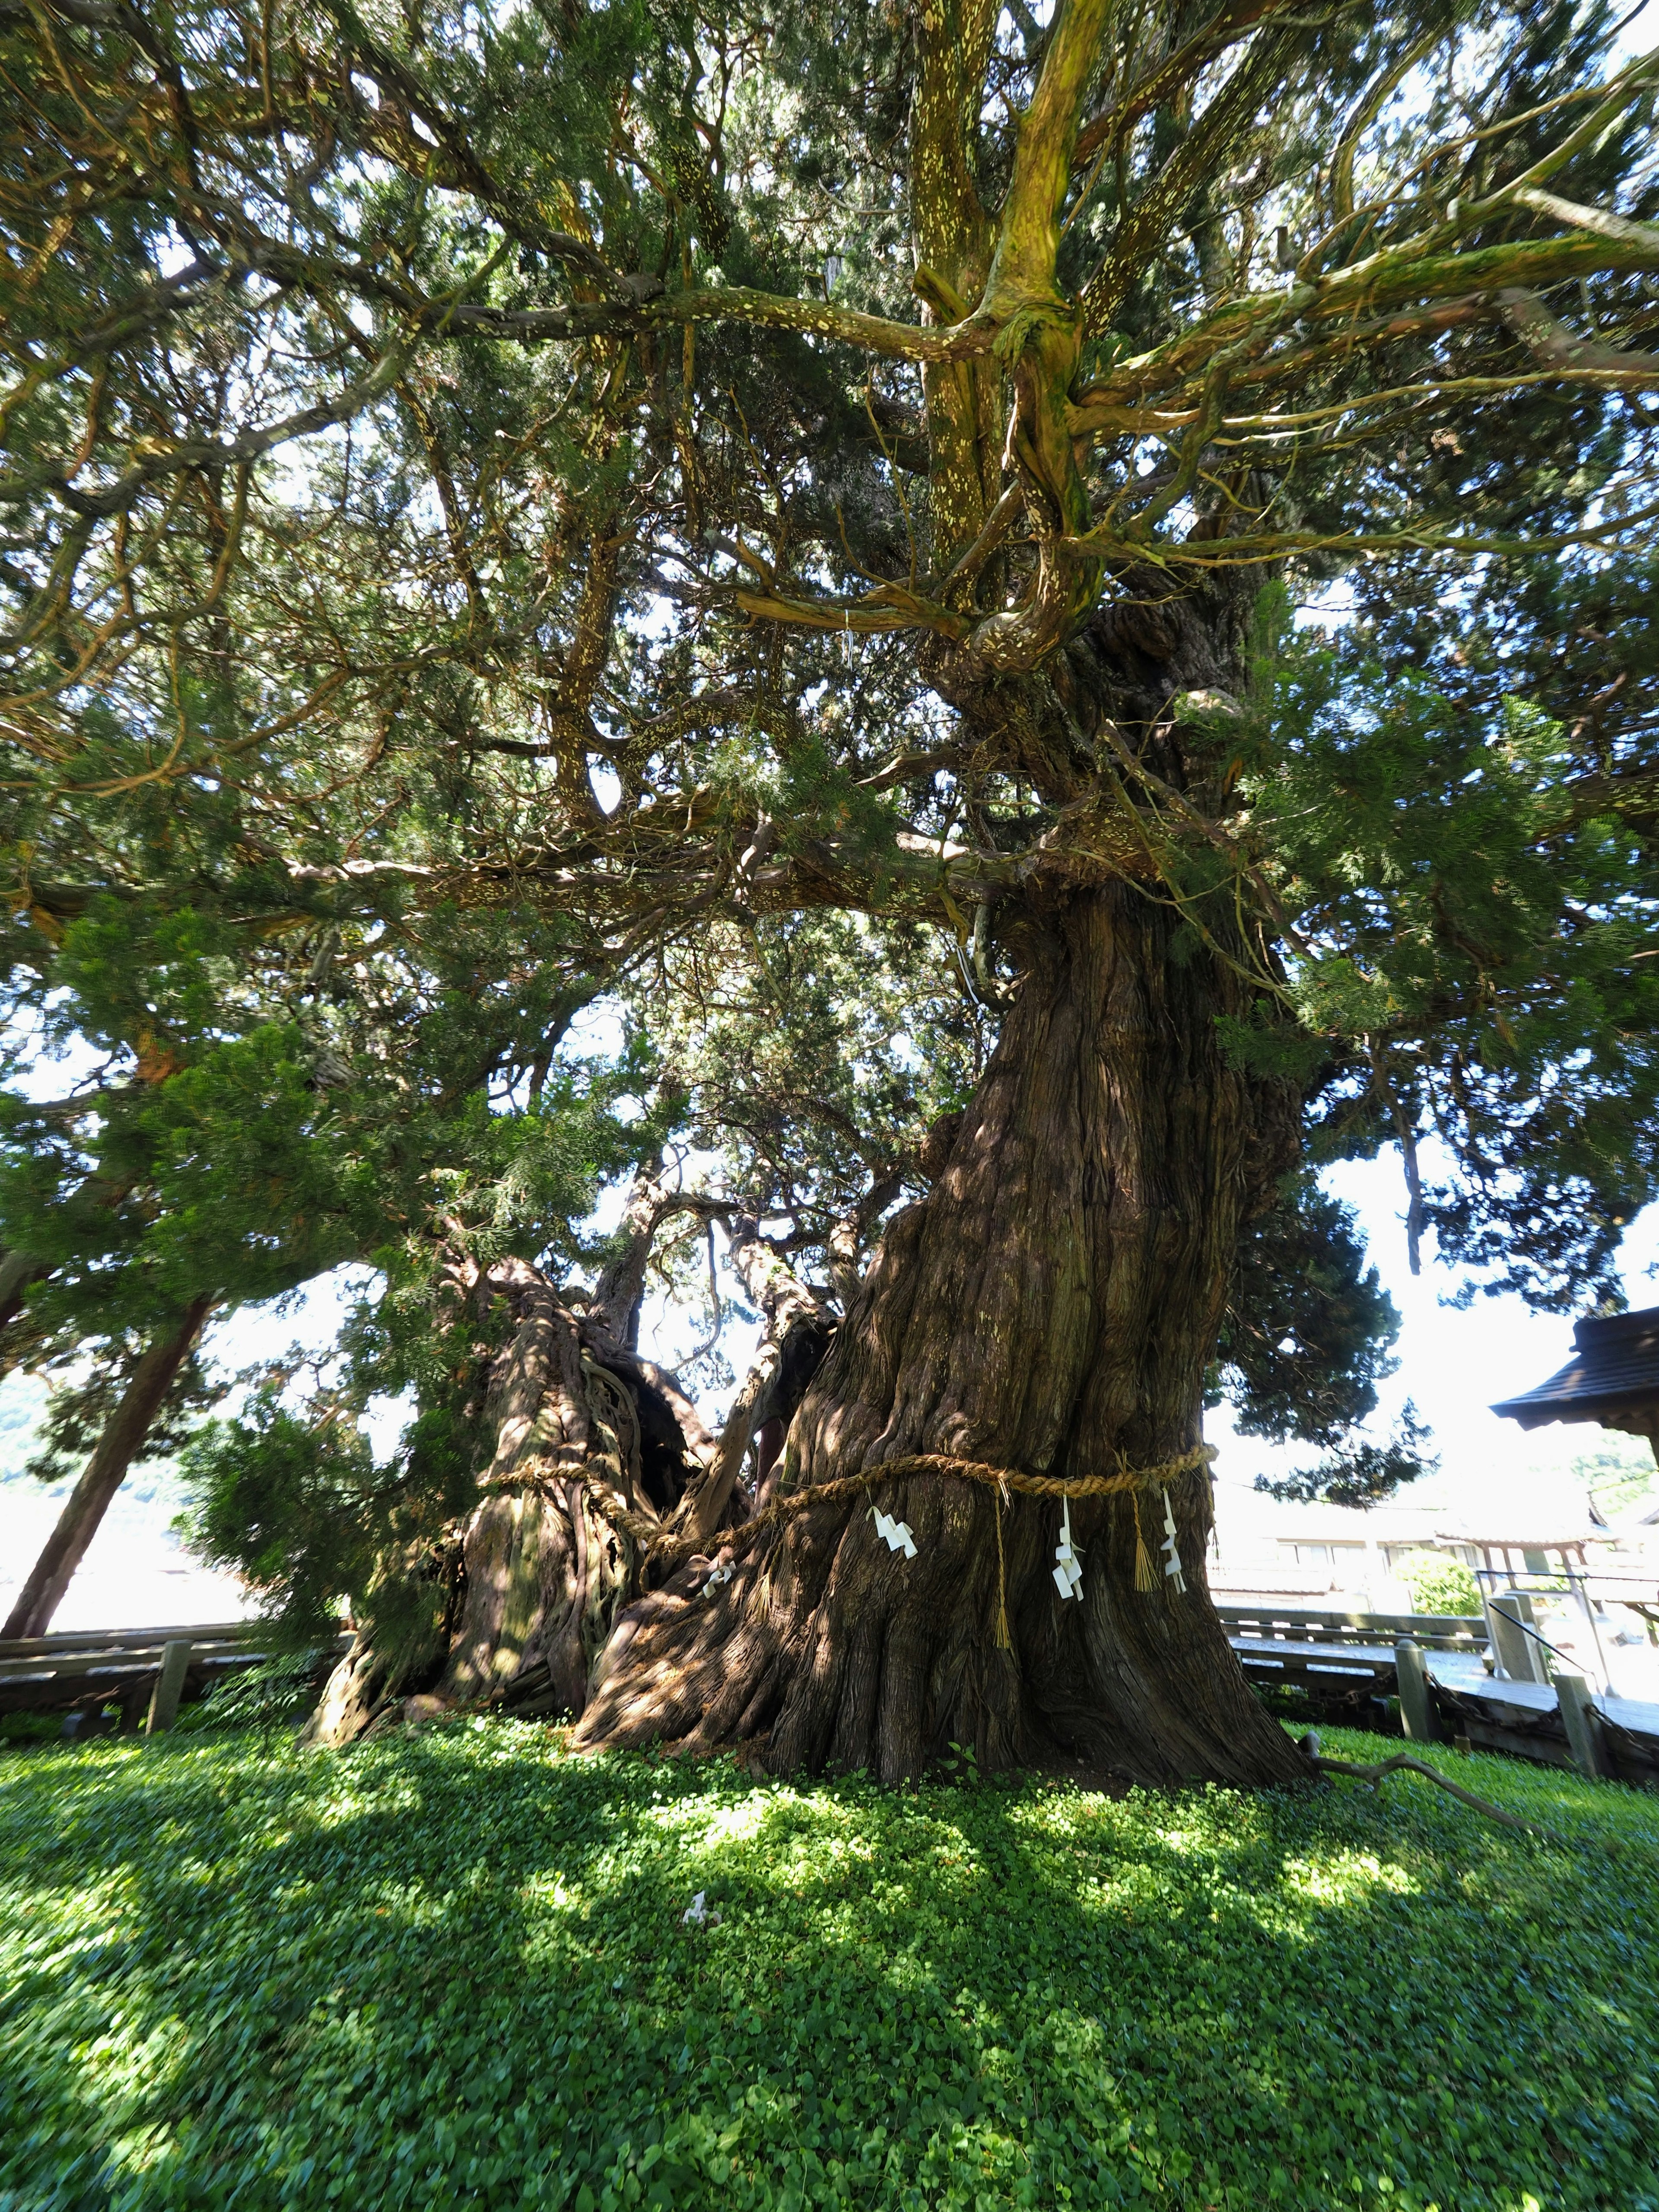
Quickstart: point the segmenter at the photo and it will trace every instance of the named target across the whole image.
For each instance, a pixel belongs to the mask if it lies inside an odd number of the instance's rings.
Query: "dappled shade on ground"
[[[757,1785],[727,1764],[569,1756],[544,1728],[475,1720],[374,1742],[343,1758],[270,1747],[255,1735],[11,1753],[0,1774],[0,2203],[10,2212],[123,2207],[771,2205],[1389,2206],[1403,2212],[1658,2205],[1659,1808],[1634,1793],[1492,1759],[1443,1759],[1462,1779],[1552,1828],[1549,1843],[1496,1829],[1415,1781],[1295,1794],[1098,1796],[1031,1781],[886,1793],[865,1782]],[[682,1917],[700,1889],[719,1925]],[[1329,1747],[1363,1756],[1376,1740],[1333,1736]]]

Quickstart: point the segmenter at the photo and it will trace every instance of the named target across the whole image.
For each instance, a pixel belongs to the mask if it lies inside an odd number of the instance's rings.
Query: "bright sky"
[[[1462,1312],[1443,1303],[1457,1287],[1457,1278],[1433,1262],[1426,1243],[1422,1276],[1410,1275],[1404,1233],[1405,1192],[1397,1152],[1370,1162],[1345,1163],[1325,1176],[1326,1186],[1356,1206],[1372,1261],[1402,1316],[1399,1373],[1386,1385],[1376,1428],[1382,1429],[1407,1395],[1430,1425],[1443,1464],[1437,1494],[1449,1501],[1525,1468],[1564,1468],[1577,1455],[1613,1439],[1597,1427],[1556,1425],[1528,1432],[1490,1413],[1490,1405],[1542,1381],[1566,1361],[1572,1350],[1571,1317],[1534,1315],[1514,1294],[1480,1297]],[[1620,1248],[1620,1271],[1632,1309],[1659,1304],[1659,1206],[1651,1206],[1633,1223]],[[1244,1480],[1281,1468],[1285,1455],[1256,1439],[1232,1438],[1225,1415],[1211,1415],[1206,1431],[1224,1450],[1218,1471],[1224,1480]]]

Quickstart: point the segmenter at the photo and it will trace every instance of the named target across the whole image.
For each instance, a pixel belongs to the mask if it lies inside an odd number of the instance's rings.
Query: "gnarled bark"
[[[486,1494],[471,1518],[464,1543],[465,1588],[460,1621],[436,1689],[440,1696],[466,1702],[506,1692],[522,1673],[540,1667],[549,1686],[580,1711],[586,1672],[581,1649],[584,1617],[603,1607],[605,1576],[590,1567],[580,1484],[597,1441],[582,1368],[578,1325],[543,1277],[520,1262],[513,1270],[518,1328],[501,1364],[494,1455],[481,1480]]]
[[[1243,996],[1230,966],[1176,939],[1180,918],[1127,883],[1077,892],[1029,918],[1024,981],[984,1078],[930,1196],[896,1218],[789,1435],[785,1490],[863,1472],[907,1454],[940,1453],[1066,1478],[1166,1462],[1198,1441],[1204,1370],[1218,1328],[1247,1185],[1263,1172],[1249,1083],[1224,1057],[1215,1019]],[[1061,1600],[1052,1575],[1062,1507],[934,1474],[883,1486],[874,1501],[915,1531],[915,1559],[890,1552],[865,1504],[808,1508],[760,1538],[721,1589],[662,1603],[606,1674],[582,1720],[583,1741],[710,1747],[746,1742],[770,1771],[868,1768],[891,1782],[918,1773],[954,1742],[972,1745],[982,1769],[1064,1757],[1158,1784],[1197,1778],[1264,1784],[1302,1771],[1293,1748],[1250,1693],[1204,1587],[1202,1559],[1212,1516],[1206,1477],[1185,1476],[1171,1492],[1187,1594],[1135,1589],[1136,1503],[1124,1497],[1074,1501],[1070,1524],[1086,1566],[1080,1599]],[[1004,1594],[1013,1648],[1000,1648],[996,1627]]]
[[[478,1476],[479,1499],[458,1535],[446,1592],[434,1589],[424,1625],[413,1636],[390,1625],[406,1602],[416,1562],[388,1560],[384,1575],[401,1602],[378,1626],[372,1616],[326,1687],[308,1732],[313,1741],[340,1745],[398,1716],[427,1717],[452,1707],[491,1703],[522,1713],[581,1713],[591,1670],[637,1579],[637,1547],[616,1524],[623,1516],[652,1521],[679,1502],[692,1448],[714,1445],[672,1378],[611,1340],[597,1319],[579,1320],[536,1267],[509,1259],[468,1279],[471,1294],[510,1300],[514,1332],[495,1364],[485,1408],[494,1449]]]

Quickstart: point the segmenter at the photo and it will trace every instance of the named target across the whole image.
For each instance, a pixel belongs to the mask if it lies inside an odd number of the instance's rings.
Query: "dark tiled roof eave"
[[[1542,1384],[1493,1406],[1492,1411],[1528,1429],[1556,1420],[1586,1421],[1626,1414],[1650,1417],[1659,1412],[1659,1308],[1638,1313],[1582,1321],[1575,1327],[1575,1352],[1569,1362]]]

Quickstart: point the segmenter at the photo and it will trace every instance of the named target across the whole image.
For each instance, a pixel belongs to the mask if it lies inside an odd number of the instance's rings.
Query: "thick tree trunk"
[[[1183,938],[1170,908],[1121,881],[1075,894],[1030,917],[1024,978],[985,1077],[929,1198],[897,1217],[789,1433],[785,1492],[930,1452],[1072,1479],[1167,1462],[1199,1441],[1203,1376],[1222,1313],[1246,1188],[1265,1177],[1249,1084],[1224,1060],[1215,1019],[1243,995],[1230,969]],[[1205,1589],[1202,1562],[1212,1517],[1207,1477],[1196,1474],[1171,1486],[1187,1592],[1136,1589],[1137,1504],[1126,1496],[1073,1501],[1070,1525],[1085,1567],[1079,1599],[1062,1600],[1053,1576],[1062,1506],[936,1474],[883,1485],[873,1501],[915,1531],[915,1559],[890,1551],[865,1504],[808,1508],[759,1537],[722,1588],[660,1604],[607,1670],[580,1726],[583,1741],[708,1748],[750,1742],[757,1762],[775,1772],[866,1768],[890,1783],[919,1773],[955,1742],[972,1746],[982,1770],[1060,1759],[1163,1784],[1198,1778],[1264,1784],[1300,1771],[1289,1741],[1252,1696]],[[1149,1550],[1162,1536],[1163,1499],[1139,1505]],[[997,1640],[1004,1595],[1013,1649]]]
[[[716,1446],[675,1382],[610,1335],[605,1310],[579,1319],[535,1267],[507,1260],[470,1278],[471,1295],[507,1297],[515,1326],[491,1376],[486,1409],[494,1450],[478,1476],[479,1498],[452,1548],[445,1581],[421,1583],[418,1561],[387,1559],[360,1638],[331,1678],[308,1731],[310,1741],[343,1746],[377,1723],[429,1717],[456,1706],[490,1703],[521,1714],[581,1714],[592,1670],[637,1581],[637,1547],[617,1525],[619,1516],[650,1526],[680,1500],[689,1467],[708,1464]]]
[[[487,1494],[471,1520],[465,1539],[465,1588],[460,1620],[436,1690],[446,1700],[476,1700],[504,1692],[525,1669],[540,1668],[550,1691],[579,1712],[585,1700],[586,1663],[581,1648],[584,1614],[603,1597],[586,1568],[587,1528],[580,1484],[593,1437],[577,1328],[546,1281],[524,1267],[516,1334],[504,1364],[495,1453],[483,1480]],[[533,1461],[538,1487],[518,1487],[526,1461]]]
[[[44,1635],[124,1478],[134,1461],[212,1304],[205,1297],[191,1304],[176,1333],[158,1340],[145,1352],[1,1630],[0,1640]]]

